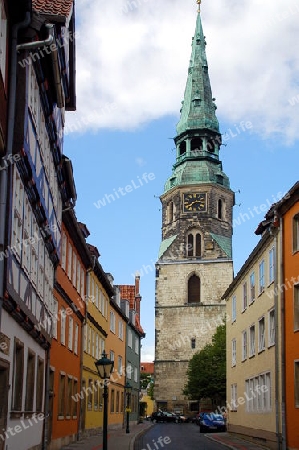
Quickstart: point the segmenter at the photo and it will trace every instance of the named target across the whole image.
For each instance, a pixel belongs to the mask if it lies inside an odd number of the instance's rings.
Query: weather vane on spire
[[[200,11],[201,0],[197,0],[197,4],[199,5],[198,10],[199,13]]]

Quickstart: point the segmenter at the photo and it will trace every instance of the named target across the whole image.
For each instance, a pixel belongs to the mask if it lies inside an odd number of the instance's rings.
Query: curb
[[[237,450],[237,448],[227,443],[225,443],[206,434],[205,433],[205,437],[212,441],[213,441],[228,448],[232,450]]]
[[[141,430],[133,436],[132,437],[130,441],[129,448],[129,450],[134,450],[134,445],[136,438],[137,438],[146,433],[154,424],[150,423],[149,426],[144,429]]]

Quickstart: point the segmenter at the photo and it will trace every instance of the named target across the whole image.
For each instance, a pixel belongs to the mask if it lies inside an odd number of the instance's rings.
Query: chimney
[[[135,296],[140,295],[140,276],[138,272],[137,272],[135,276]]]

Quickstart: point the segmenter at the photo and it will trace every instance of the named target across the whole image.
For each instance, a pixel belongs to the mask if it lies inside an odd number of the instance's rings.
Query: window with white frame
[[[132,366],[130,362],[129,362],[126,369],[127,374],[127,378],[130,379],[132,378]]]
[[[133,338],[132,335],[132,331],[129,327],[128,329],[128,347],[132,348],[132,344],[133,346],[132,342]]]
[[[139,343],[140,345],[139,337],[137,336],[135,336],[135,352],[138,356],[139,352]]]
[[[246,411],[256,413],[263,413],[271,411],[271,373],[267,372],[248,379],[245,381],[246,397]]]
[[[247,330],[244,330],[242,333],[242,361],[246,360],[247,358],[247,349],[248,341]]]
[[[54,297],[53,299],[53,310],[52,327],[52,334],[55,339],[57,339],[57,331],[58,313],[58,302]]]
[[[74,344],[74,354],[78,355],[78,340],[79,330],[79,326],[76,322],[75,327]]]
[[[136,382],[137,384],[138,380],[138,371],[136,367],[134,367],[134,382]]]
[[[251,325],[249,329],[249,346],[250,344],[249,351],[249,357],[253,357],[255,354],[255,325]]]
[[[123,373],[123,369],[122,365],[123,363],[122,356],[118,356],[118,368],[117,370],[119,375],[122,375]]]
[[[232,342],[232,367],[236,366],[236,339],[233,339]]]
[[[73,255],[72,247],[69,241],[68,246],[68,250],[67,273],[69,279],[71,279],[72,273],[72,253]]]
[[[259,318],[258,327],[258,351],[260,352],[264,350],[265,350],[265,319],[263,316],[260,320]]]
[[[255,272],[252,272],[250,276],[250,303],[252,303],[255,299]]]
[[[87,348],[88,332],[88,326],[86,323],[84,326],[84,351],[87,352]]]
[[[299,284],[295,284],[297,285],[294,285],[294,329],[295,331],[299,330]]]
[[[274,283],[275,273],[275,256],[274,247],[269,250],[269,283],[270,285],[273,281]]]
[[[77,262],[77,271],[76,288],[78,293],[80,293],[81,279],[81,265],[78,257]]]
[[[95,330],[93,329],[91,329],[91,356],[94,357],[95,357]]]
[[[262,260],[259,265],[259,294],[260,294],[264,291],[265,287],[265,265],[264,260]]]
[[[0,0],[0,69],[2,76],[4,84],[5,86],[6,82],[6,66],[7,46],[7,19],[5,11],[4,4],[3,0]]]
[[[275,345],[275,309],[272,309],[269,313],[269,319],[268,321],[269,325],[269,329],[268,344],[269,347]]]
[[[62,269],[66,269],[67,251],[67,237],[65,233],[62,233],[61,240],[61,265]]]
[[[68,340],[68,346],[69,350],[73,351],[73,319],[70,315],[69,319],[69,323]]]
[[[80,285],[80,293],[82,298],[84,298],[85,294],[85,273],[83,268],[81,266],[81,270]]]
[[[122,341],[123,339],[123,323],[121,319],[120,319],[118,323],[118,336]]]
[[[295,397],[295,404],[296,408],[299,408],[299,361],[295,361],[294,364],[294,379]]]
[[[248,291],[247,287],[247,283],[246,280],[243,284],[243,296],[242,309],[243,311],[246,310],[247,306],[248,299],[247,296],[248,295],[247,292]]]
[[[61,328],[60,326],[61,338],[61,344],[65,345],[66,339],[66,313],[65,308],[62,307],[60,311],[60,322]]]
[[[233,296],[232,299],[232,322],[236,321],[236,305],[237,301],[236,296]]]
[[[113,311],[110,311],[110,332],[111,330],[114,334],[115,332],[115,315]]]
[[[237,385],[236,383],[231,385],[231,411],[237,411]]]
[[[75,252],[73,252],[73,258],[72,265],[73,263],[72,270],[72,282],[74,287],[76,288],[76,283],[77,267],[77,256]]]
[[[104,295],[102,291],[100,291],[100,312],[101,312],[104,317],[105,315],[105,299]]]
[[[102,355],[105,349],[105,342],[103,338],[100,338],[100,355]]]
[[[295,252],[299,251],[299,214],[296,214],[293,218],[293,252]]]
[[[110,350],[110,360],[114,362],[115,360],[115,354],[113,350]]]

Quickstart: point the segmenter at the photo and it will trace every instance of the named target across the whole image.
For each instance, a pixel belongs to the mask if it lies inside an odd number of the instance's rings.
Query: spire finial
[[[199,5],[198,9],[198,13],[200,13],[200,10],[201,0],[197,0],[197,4]]]

